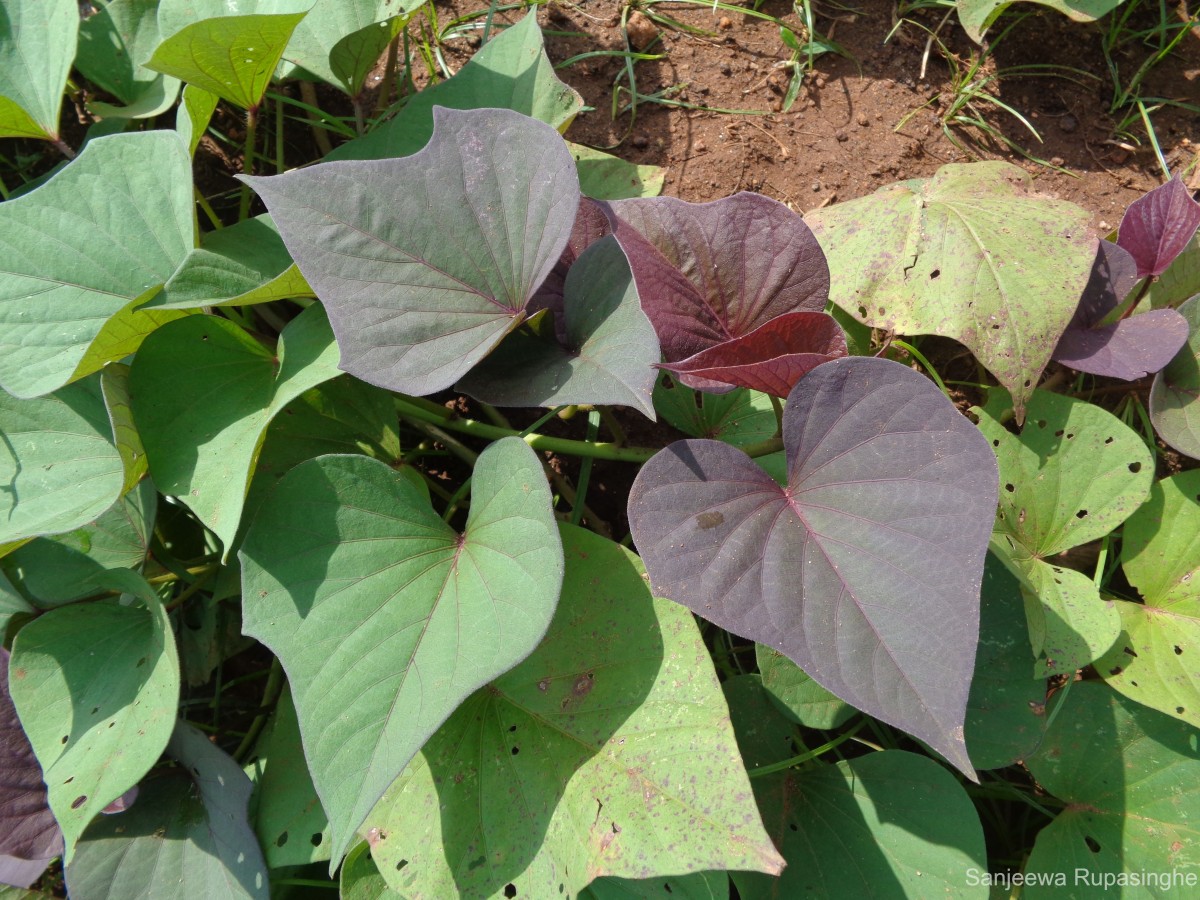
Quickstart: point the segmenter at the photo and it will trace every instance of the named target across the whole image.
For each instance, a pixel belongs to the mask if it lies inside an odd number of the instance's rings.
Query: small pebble
[[[719,19],[718,25],[718,29],[727,31],[733,28],[733,21],[728,17],[724,16]]]
[[[864,114],[859,114],[857,118],[857,124],[861,127],[866,127],[869,125],[869,121],[868,117]]]
[[[648,138],[644,135],[638,134],[632,140],[633,146],[638,149],[645,149],[649,143]]]
[[[1059,129],[1065,133],[1072,133],[1076,131],[1078,127],[1078,120],[1072,115],[1068,114],[1059,118]]]
[[[732,73],[732,69],[728,62],[721,64],[720,73],[725,76],[730,76]]]
[[[839,143],[843,143],[849,140],[848,134],[840,131],[835,134],[835,138]]]
[[[707,148],[705,142],[701,141],[696,141],[693,145],[693,150],[696,152],[701,152],[706,151]]]
[[[1053,156],[1050,160],[1051,166],[1062,167],[1065,163],[1063,158],[1059,156]]]
[[[811,184],[811,188],[813,192],[819,192],[822,186],[819,181],[815,181]]]

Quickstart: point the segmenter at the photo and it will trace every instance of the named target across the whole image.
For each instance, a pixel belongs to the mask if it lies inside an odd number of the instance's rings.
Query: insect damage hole
[[[517,896],[517,889],[514,883],[510,883],[505,886],[503,894],[507,898],[513,898]]]

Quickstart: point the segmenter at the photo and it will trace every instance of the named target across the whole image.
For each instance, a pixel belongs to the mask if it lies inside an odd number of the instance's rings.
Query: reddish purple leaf
[[[1119,227],[1117,243],[1131,254],[1136,261],[1139,278],[1160,275],[1185,248],[1200,225],[1200,204],[1195,201],[1180,178],[1177,176],[1165,184],[1152,190],[1129,206]]]
[[[9,653],[0,646],[0,857],[4,857],[0,866],[0,882],[26,887],[38,878],[51,859],[61,854],[63,849],[61,832],[48,806],[46,788],[40,767],[19,720],[8,690]]]
[[[877,358],[847,357],[818,366],[791,391],[784,415],[783,436],[788,458],[788,485],[783,488],[739,450],[717,441],[691,440],[673,443],[643,466],[630,492],[629,516],[634,539],[656,591],[731,632],[780,649],[824,687],[860,709],[924,740],[966,774],[974,775],[963,741],[963,723],[975,656],[982,570],[997,504],[997,466],[989,443],[926,378],[899,364]]]
[[[693,204],[671,198],[630,199],[605,204],[615,235],[629,261],[644,311],[654,326],[667,361],[678,362],[718,344],[746,335],[777,316],[798,311],[823,312],[829,292],[829,273],[823,252],[805,222],[782,204],[760,195],[743,192],[711,203]]]
[[[832,316],[821,312],[798,312],[777,317],[744,336],[714,346],[680,362],[663,364],[663,368],[680,375],[681,382],[690,387],[716,393],[728,391],[737,386],[759,390],[781,398],[786,397],[799,379],[820,364],[848,355],[845,334]]]
[[[1169,309],[1151,311],[1107,325],[1100,324],[1121,302],[1138,282],[1137,265],[1131,254],[1117,244],[1100,240],[1095,263],[1076,312],[1054,351],[1053,359],[1082,372],[1133,381],[1160,370],[1171,360],[1187,340],[1189,324],[1177,311]]]

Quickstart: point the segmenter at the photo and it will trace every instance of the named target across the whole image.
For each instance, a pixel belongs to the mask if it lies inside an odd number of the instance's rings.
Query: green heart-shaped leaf
[[[552,515],[549,489],[536,455],[522,440],[499,440],[480,455],[474,470],[470,511],[465,533],[459,535],[440,519],[421,490],[380,462],[361,456],[328,456],[302,463],[287,474],[259,512],[242,548],[244,631],[267,645],[279,656],[291,684],[313,780],[333,828],[332,858],[337,864],[367,814],[428,738],[467,695],[529,655],[548,627],[562,584],[562,549]]]
[[[76,0],[0,0],[0,137],[28,137],[53,140],[58,137],[61,100],[72,62],[76,54],[80,17]]]
[[[180,314],[172,312],[140,313],[133,309],[166,282],[193,244],[193,215],[190,165],[181,141],[168,131],[112,135],[92,140],[75,160],[40,188],[0,206],[0,387],[21,398],[42,395],[134,352],[144,335]]]
[[[127,569],[105,571],[88,579],[93,591],[108,588],[135,595],[139,603],[126,603],[114,599],[66,606],[50,611],[22,628],[14,642],[10,666],[10,689],[19,717],[45,775],[49,804],[64,834],[66,861],[70,861],[76,841],[96,814],[135,785],[157,760],[170,739],[179,700],[180,678],[175,642],[168,616],[153,589],[137,574]]]
[[[502,897],[511,883],[519,897],[575,895],[597,875],[633,878],[727,868],[778,873],[782,862],[753,812],[750,786],[728,721],[728,712],[697,625],[684,607],[652,597],[638,558],[618,545],[577,527],[561,526],[567,566],[560,605],[547,636],[528,659],[465,701],[427,743],[362,825],[381,875],[405,897]]]
[[[231,549],[240,524],[247,488],[267,425],[286,404],[313,386],[337,376],[338,350],[320,304],[314,304],[284,328],[274,354],[229,320],[212,316],[190,316],[159,330],[148,339],[136,357],[131,372],[134,411],[156,486],[164,493],[180,497],[221,540],[227,553]]]

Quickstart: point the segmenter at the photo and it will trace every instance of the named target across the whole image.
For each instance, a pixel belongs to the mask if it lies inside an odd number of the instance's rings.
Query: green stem
[[[624,430],[608,406],[601,406],[599,409],[602,420],[613,436],[614,443],[621,447],[626,444],[628,439]]]
[[[869,720],[862,718],[852,729],[818,747],[786,760],[752,769],[747,773],[750,778],[757,778],[783,771],[817,758],[852,738],[863,726]]]
[[[204,212],[215,229],[223,228],[223,224],[210,204],[200,191],[199,188],[194,188],[195,200]]]
[[[258,117],[258,107],[252,107],[246,110],[246,133],[243,156],[243,174],[253,176],[255,155],[255,147]],[[238,221],[242,221],[248,218],[251,201],[251,191],[248,185],[243,184],[241,190]]]
[[[284,112],[283,103],[278,99],[274,101],[275,114],[275,166],[277,174],[282,174],[285,168],[285,153],[283,136],[284,132]]]
[[[583,517],[584,504],[589,484],[592,466],[594,462],[594,457],[585,457],[582,461],[578,480],[578,484],[570,518],[570,524],[579,526]],[[601,420],[598,410],[590,410],[588,414],[588,425],[586,439],[588,443],[594,443],[598,435]]]
[[[283,683],[283,671],[278,658],[273,658],[271,665],[267,682],[264,690],[260,713],[256,716],[237,749],[233,755],[234,759],[243,762],[243,757],[252,748],[263,728],[270,713],[274,708],[282,691]]]
[[[904,351],[918,361],[944,394],[949,397],[950,393],[934,367],[931,364],[925,356],[912,345],[902,340],[893,340],[892,345]]]

